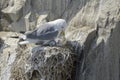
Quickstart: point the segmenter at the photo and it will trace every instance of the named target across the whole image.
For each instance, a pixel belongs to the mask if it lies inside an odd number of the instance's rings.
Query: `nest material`
[[[72,80],[71,75],[74,68],[74,64],[73,66],[75,60],[75,56],[74,55],[70,50],[62,48],[55,48],[57,47],[51,48],[49,47],[42,51],[41,49],[38,49],[36,53],[36,50],[34,54],[33,52],[32,58],[32,62],[31,60],[32,66],[34,69],[34,71],[32,73],[31,79],[34,80],[34,76],[35,72],[38,73],[39,73],[39,78],[42,80]]]
[[[72,73],[74,72],[75,68],[74,62],[76,61],[76,57],[75,54],[72,53],[68,48],[54,47],[37,47],[33,49],[31,50],[33,51],[25,50],[23,51],[21,48],[21,52],[19,54],[19,58],[17,58],[13,66],[12,70],[12,74],[11,79],[20,80],[18,79],[25,80],[73,80],[72,77]],[[19,64],[18,62],[19,60]]]

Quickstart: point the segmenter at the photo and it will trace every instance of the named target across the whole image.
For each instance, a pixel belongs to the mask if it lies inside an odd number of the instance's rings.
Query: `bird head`
[[[66,21],[63,19],[59,19],[52,21],[48,22],[48,24],[53,25],[55,29],[62,31],[64,31],[66,29],[67,25]]]
[[[67,24],[65,20],[63,19],[58,19],[56,22],[56,28],[59,30],[65,31],[65,30],[67,26]]]

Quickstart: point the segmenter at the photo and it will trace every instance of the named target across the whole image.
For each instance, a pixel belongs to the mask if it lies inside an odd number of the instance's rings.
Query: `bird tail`
[[[28,41],[22,41],[18,43],[20,44],[18,45],[23,45],[31,43]]]

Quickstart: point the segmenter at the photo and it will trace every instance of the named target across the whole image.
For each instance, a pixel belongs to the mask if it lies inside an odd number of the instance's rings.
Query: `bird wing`
[[[37,37],[41,40],[54,40],[58,35],[59,31],[57,30],[53,30],[55,31],[48,31],[42,34],[37,33]]]
[[[42,27],[37,28],[29,34],[27,34],[27,38],[35,39],[44,40],[54,40],[57,36],[59,32],[60,31],[54,28],[56,26],[48,24],[45,24],[41,26]]]
[[[37,29],[37,34],[43,34],[48,33],[54,31],[55,31],[54,26],[55,25],[50,25],[46,23],[47,24],[42,25],[41,27]]]

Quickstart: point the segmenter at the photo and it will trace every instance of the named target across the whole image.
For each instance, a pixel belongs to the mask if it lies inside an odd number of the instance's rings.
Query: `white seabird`
[[[19,42],[20,45],[24,44],[35,43],[39,43],[41,41],[47,41],[54,40],[62,36],[64,36],[65,39],[65,37],[64,33],[67,26],[67,24],[65,20],[63,19],[56,19],[58,20],[51,21],[46,23],[42,25],[38,28],[35,29],[35,30],[28,32],[26,32],[24,36],[20,36],[20,38],[21,38],[26,41]]]

